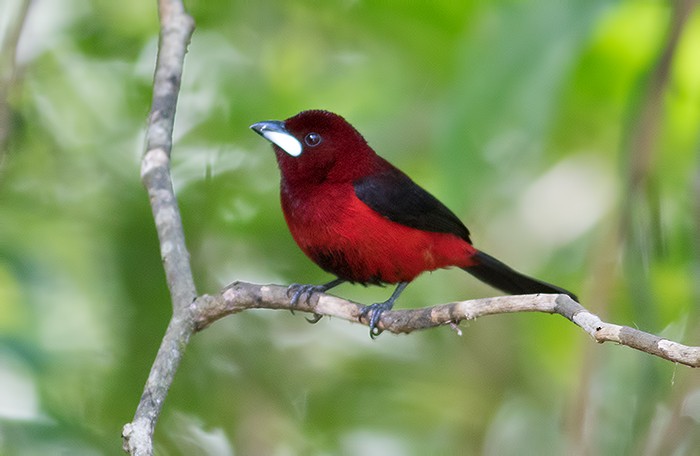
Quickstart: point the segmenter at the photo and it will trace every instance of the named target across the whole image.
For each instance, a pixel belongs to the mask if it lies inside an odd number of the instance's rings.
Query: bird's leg
[[[373,339],[381,333],[377,325],[383,312],[386,311],[391,310],[396,300],[405,289],[409,282],[400,282],[390,297],[387,301],[366,306],[360,313],[360,319],[369,316],[370,337]]]
[[[324,293],[330,289],[343,283],[345,280],[338,278],[322,285],[298,284],[293,284],[288,287],[287,294],[293,293],[290,302],[292,308],[290,312],[294,313],[293,309],[298,303],[302,296],[306,295],[305,299],[307,303],[313,294],[317,292]],[[321,319],[321,315],[315,314],[312,319],[306,319],[311,323],[316,323]]]

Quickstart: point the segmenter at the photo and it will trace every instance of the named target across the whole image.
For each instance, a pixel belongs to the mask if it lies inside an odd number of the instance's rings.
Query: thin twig
[[[634,198],[646,186],[651,173],[664,116],[664,100],[670,80],[672,66],[683,32],[697,5],[697,0],[678,0],[673,3],[673,8],[666,39],[655,64],[651,68],[648,78],[642,88],[639,101],[635,100],[632,107],[634,113],[628,135],[626,151],[629,156],[629,162],[627,190],[625,194],[628,198]],[[622,221],[629,223],[630,214],[624,214],[628,219]],[[627,204],[623,208],[631,205]]]

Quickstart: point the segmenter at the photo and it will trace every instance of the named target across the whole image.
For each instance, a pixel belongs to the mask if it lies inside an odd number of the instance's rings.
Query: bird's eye
[[[307,134],[304,139],[305,143],[310,147],[314,147],[321,143],[322,139],[320,135],[317,133],[313,133],[313,132]]]

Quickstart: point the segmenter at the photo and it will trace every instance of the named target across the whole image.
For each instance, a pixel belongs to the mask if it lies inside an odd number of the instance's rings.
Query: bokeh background
[[[342,114],[362,132],[373,147],[446,203],[466,222],[478,247],[531,274],[577,292],[585,306],[612,322],[632,326],[691,345],[699,345],[700,257],[700,17],[690,1],[631,0],[441,1],[358,0],[294,1],[192,0],[185,2],[197,25],[187,57],[175,131],[173,170],[199,293],[213,293],[236,279],[266,283],[320,283],[331,279],[302,255],[288,233],[278,203],[278,171],[269,145],[247,128],[254,121],[286,118],[306,108],[325,108]],[[131,419],[171,311],[154,226],[139,170],[157,43],[158,19],[154,0],[3,0],[0,9],[0,455],[121,454],[121,426]],[[156,429],[156,449],[162,455],[389,455],[698,454],[700,450],[700,373],[623,347],[594,344],[585,333],[561,317],[536,314],[494,316],[463,324],[461,338],[449,327],[371,341],[366,327],[326,318],[312,327],[297,313],[260,310],[228,317],[192,339]],[[496,294],[458,269],[422,275],[403,295],[398,307],[416,307]],[[366,304],[386,299],[391,289],[344,285],[334,292]]]

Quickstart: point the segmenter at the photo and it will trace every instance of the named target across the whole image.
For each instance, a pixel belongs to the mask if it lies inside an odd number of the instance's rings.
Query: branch
[[[122,432],[124,450],[133,455],[150,456],[153,452],[153,433],[169,388],[194,328],[189,309],[196,293],[179,210],[170,175],[170,158],[174,120],[186,50],[195,25],[179,0],[158,0],[161,27],[159,46],[154,79],[153,97],[146,138],[146,149],[142,162],[141,175],[142,181],[148,192],[160,244],[160,249],[173,306],[173,314],[152,367],[133,420],[124,426]]]
[[[691,347],[632,328],[605,322],[566,295],[543,294],[535,295],[502,296],[457,302],[416,309],[388,311],[383,313],[378,328],[397,334],[447,325],[455,327],[459,322],[490,315],[525,312],[538,312],[561,315],[583,329],[597,342],[615,342],[664,359],[692,367],[700,367],[700,347]],[[353,322],[360,322],[360,313],[365,306],[326,294],[315,294],[307,301],[301,299],[295,308],[291,306],[286,287],[235,282],[215,296],[204,295],[196,300],[192,307],[196,330],[200,331],[219,319],[248,309],[258,308],[295,310],[312,313],[318,316],[330,316]]]

